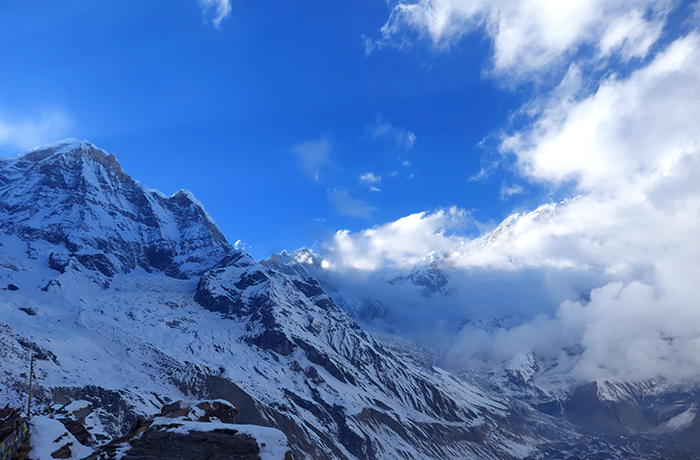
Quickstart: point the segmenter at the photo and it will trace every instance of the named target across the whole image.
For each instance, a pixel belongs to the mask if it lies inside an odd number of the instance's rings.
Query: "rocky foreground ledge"
[[[138,420],[134,428],[127,434],[104,444],[97,419],[99,414],[94,413],[90,404],[84,401],[77,401],[65,406],[56,407],[44,414],[33,417],[31,421],[30,451],[27,458],[34,460],[68,459],[75,460],[187,460],[214,458],[218,460],[293,460],[286,437],[280,430],[254,425],[243,425],[234,423],[238,410],[229,403],[222,400],[191,402],[179,401],[164,406],[159,414]]]

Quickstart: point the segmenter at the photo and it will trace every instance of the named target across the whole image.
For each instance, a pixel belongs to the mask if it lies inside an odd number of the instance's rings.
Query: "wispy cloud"
[[[500,200],[507,201],[509,197],[514,195],[523,194],[527,193],[527,191],[522,185],[516,184],[508,185],[505,180],[501,183],[500,192]]]
[[[222,21],[230,15],[232,9],[231,7],[230,0],[199,0],[199,2],[204,11],[205,16],[211,11],[213,13],[212,24],[219,30]]]
[[[429,40],[434,48],[445,50],[457,45],[465,35],[478,30],[486,33],[493,43],[493,72],[498,75],[507,75],[516,79],[528,78],[558,62],[562,57],[574,55],[582,46],[591,45],[601,59],[614,54],[626,59],[646,56],[650,48],[658,39],[669,12],[676,3],[671,0],[622,0],[540,1],[502,0],[487,1],[459,0],[400,0],[395,4],[387,21],[381,29],[381,38],[374,40],[365,39],[367,52],[386,46],[403,47],[413,42],[416,38]]]
[[[339,214],[352,217],[369,218],[376,208],[372,206],[360,199],[352,198],[347,191],[333,189],[328,191],[328,200],[329,202]]]
[[[291,150],[293,154],[297,156],[299,161],[300,167],[311,177],[318,181],[323,170],[329,168],[336,169],[331,159],[331,154],[333,149],[333,145],[329,137],[322,137],[316,140],[304,142],[293,146]]]
[[[385,120],[380,115],[376,115],[374,124],[368,126],[367,129],[369,136],[372,140],[385,139],[392,143],[398,148],[408,150],[412,148],[417,138],[414,133],[406,129],[397,127]]]
[[[0,112],[0,146],[5,146],[22,150],[27,150],[42,144],[48,143],[65,137],[73,125],[71,117],[60,111],[47,111],[37,116],[29,117],[18,116]]]

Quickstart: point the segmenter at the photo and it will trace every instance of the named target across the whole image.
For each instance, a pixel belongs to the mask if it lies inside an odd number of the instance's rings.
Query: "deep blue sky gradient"
[[[38,117],[48,110],[67,114],[74,123],[64,136],[85,139],[116,155],[131,177],[169,194],[186,187],[200,199],[232,243],[241,238],[254,258],[266,258],[271,252],[313,245],[340,229],[357,231],[414,213],[453,206],[468,209],[479,222],[497,222],[515,210],[530,209],[554,197],[502,168],[485,181],[469,181],[489,156],[494,143],[477,144],[509,127],[509,116],[534,94],[532,87],[505,88],[485,76],[492,45],[479,34],[470,35],[449,52],[435,51],[421,41],[408,50],[380,49],[366,57],[363,36],[377,37],[389,13],[386,3],[380,0],[272,2],[234,2],[232,15],[217,30],[204,17],[197,1],[25,1],[5,1],[0,8],[0,110],[5,116]],[[293,146],[322,138],[330,141],[332,166],[324,169],[316,181],[301,168]],[[367,218],[340,215],[329,202],[331,190],[339,189],[377,209]],[[378,119],[416,134],[417,140],[410,150],[387,138],[372,139],[370,131]],[[528,193],[501,200],[498,193],[502,182],[527,185]],[[359,182],[359,176],[367,172],[383,176],[377,193]],[[19,154],[18,147],[3,145],[0,154]],[[462,229],[476,235],[476,227]]]

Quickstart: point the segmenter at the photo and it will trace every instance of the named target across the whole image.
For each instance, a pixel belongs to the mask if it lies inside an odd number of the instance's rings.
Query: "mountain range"
[[[385,314],[392,307],[369,297],[355,302],[325,277],[319,256],[306,249],[258,261],[231,245],[201,204],[188,190],[167,196],[132,179],[114,157],[86,141],[66,140],[0,162],[0,406],[25,406],[30,357],[36,358],[35,411],[47,405],[90,408],[73,443],[65,458],[139,457],[122,440],[145,419],[154,417],[175,401],[220,400],[237,408],[236,424],[276,429],[284,435],[294,458],[319,460],[620,458],[700,458],[700,394],[694,384],[657,379],[641,382],[576,382],[552,371],[556,364],[528,351],[489,369],[447,371],[408,338],[364,330],[362,323]],[[450,274],[436,252],[415,267],[382,280],[392,286],[411,285],[428,297],[451,296]],[[513,215],[483,239],[484,244],[499,244],[516,222],[547,218],[557,207],[549,204],[530,214]],[[472,327],[508,327],[508,319],[497,318],[469,322]],[[35,444],[29,458],[43,458]],[[123,450],[113,448],[121,439]]]

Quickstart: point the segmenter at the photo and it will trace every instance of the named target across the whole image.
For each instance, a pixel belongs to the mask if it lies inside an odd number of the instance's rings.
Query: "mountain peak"
[[[131,271],[138,266],[148,270],[161,270],[172,276],[185,277],[200,273],[216,265],[234,250],[198,200],[189,191],[183,190],[170,197],[142,185],[127,174],[114,156],[87,141],[67,140],[39,147],[25,154],[0,161],[0,231],[18,236],[27,242],[42,240],[65,247],[69,254],[75,255],[83,266],[97,269],[107,276]]]
[[[36,163],[56,161],[58,158],[62,158],[66,161],[89,162],[93,162],[98,164],[121,175],[126,175],[123,170],[116,157],[86,140],[81,140],[71,138],[53,143],[39,146],[24,154],[19,155],[15,160],[23,160]]]

